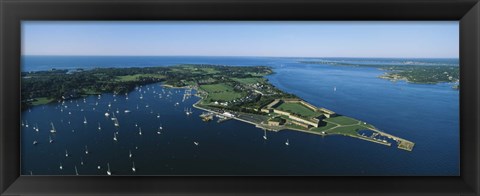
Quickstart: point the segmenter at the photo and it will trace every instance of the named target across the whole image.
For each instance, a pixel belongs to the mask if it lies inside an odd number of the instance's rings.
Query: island
[[[300,63],[309,64],[324,64],[338,66],[370,67],[379,69],[385,71],[384,74],[379,76],[379,78],[386,79],[393,81],[403,80],[410,83],[423,84],[435,84],[443,82],[454,83],[453,89],[459,89],[459,65],[419,65],[407,64],[397,65],[375,64],[363,64],[343,62],[323,61],[300,61]]]
[[[259,128],[270,131],[292,130],[324,136],[335,135],[347,136],[388,146],[395,145],[401,150],[412,151],[415,143],[384,132],[365,122],[339,114],[325,108],[315,106],[292,94],[284,92],[272,85],[265,76],[273,73],[272,68],[265,66],[235,66],[200,64],[183,64],[174,66],[158,67],[130,68],[105,68],[66,70],[58,70],[54,69],[47,71],[22,72],[22,102],[22,109],[42,104],[104,93],[125,94],[135,89],[137,86],[161,82],[165,87],[176,88],[185,88],[187,97],[194,90],[200,99],[193,106],[204,111],[200,116],[204,121],[210,121],[215,116],[219,117],[219,122],[230,119],[234,119],[252,124]]]

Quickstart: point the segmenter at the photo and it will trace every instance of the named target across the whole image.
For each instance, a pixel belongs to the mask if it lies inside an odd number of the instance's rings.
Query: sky
[[[459,21],[428,21],[350,22],[318,21],[314,22],[298,21],[274,21],[270,22],[226,21],[211,22],[183,21],[71,21],[22,21],[22,55],[75,55],[120,56],[259,56],[282,57],[360,57],[433,58],[459,58]]]

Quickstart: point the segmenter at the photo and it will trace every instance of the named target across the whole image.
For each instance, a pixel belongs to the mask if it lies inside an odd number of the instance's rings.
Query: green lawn
[[[365,130],[368,129],[360,125],[352,125],[354,126],[343,127],[339,127],[332,129],[326,132],[329,134],[334,134],[351,135],[358,135],[357,131],[361,130]]]
[[[359,123],[360,121],[357,120],[349,117],[343,116],[335,116],[337,117],[333,117],[331,118],[325,119],[325,121],[332,122],[342,125],[351,125]]]
[[[252,77],[250,78],[231,78],[234,80],[243,84],[254,84],[260,82],[258,83],[262,83],[266,80],[264,78],[258,77]]]
[[[311,117],[315,117],[321,114],[310,109],[299,103],[283,103],[276,108],[283,111],[286,111],[291,113],[298,114],[298,115],[311,118]]]
[[[233,88],[231,86],[224,84],[210,84],[208,85],[201,85],[200,88],[208,93],[208,97],[206,99],[207,102],[218,101],[231,101],[242,97],[245,96],[244,94],[239,92],[235,92]]]
[[[44,97],[39,97],[41,98],[35,98],[35,101],[32,102],[32,105],[37,106],[35,105],[40,105],[49,103],[53,101],[55,99],[52,99]]]
[[[209,92],[207,93],[212,93],[226,91],[233,91],[233,89],[232,87],[225,84],[210,84],[206,85],[202,85],[199,87],[203,90]]]
[[[118,76],[116,79],[116,81],[125,82],[132,81],[136,81],[141,77],[151,77],[161,79],[165,78],[165,76],[157,74],[133,74],[135,75]]]

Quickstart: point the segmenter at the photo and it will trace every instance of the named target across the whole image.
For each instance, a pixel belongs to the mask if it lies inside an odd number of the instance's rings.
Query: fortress
[[[268,113],[272,113],[287,116],[291,123],[301,126],[305,128],[316,127],[320,126],[321,119],[325,118],[329,118],[335,116],[335,112],[329,110],[324,108],[318,108],[302,100],[298,99],[276,99],[261,109],[261,112]],[[284,103],[292,103],[299,104],[311,110],[311,111],[319,113],[319,115],[314,117],[309,118],[295,113],[278,109],[276,108]]]

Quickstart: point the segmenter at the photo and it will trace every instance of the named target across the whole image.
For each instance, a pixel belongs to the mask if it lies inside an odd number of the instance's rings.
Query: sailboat
[[[49,136],[49,143],[53,143],[53,138],[52,140],[51,136]]]
[[[136,172],[136,170],[134,162],[131,163],[133,163],[132,170],[134,172]]]
[[[110,166],[109,168],[109,163],[107,163],[108,170],[107,171],[107,175],[111,175]]]
[[[90,153],[88,151],[87,145],[85,145],[85,154],[86,154]]]
[[[265,129],[264,132],[264,137],[263,135],[264,140],[267,140],[266,131]]]
[[[133,156],[130,149],[129,151],[129,158],[133,158],[131,157]]]
[[[113,140],[116,141],[117,141],[116,133],[114,133],[114,135]]]
[[[290,145],[289,144],[289,140],[287,139],[285,143],[286,146]]]
[[[75,166],[75,171],[76,175],[79,175],[76,165]]]
[[[65,151],[65,157],[66,157],[70,156],[68,154],[67,148]]]
[[[117,128],[119,125],[119,124],[118,120],[113,112],[113,117],[110,119],[114,121],[114,124]]]
[[[62,170],[63,170],[63,166],[61,162],[60,163],[59,169]]]
[[[139,129],[139,133],[137,134],[142,135],[141,126]]]
[[[52,129],[49,131],[52,133],[56,133],[56,130],[52,121],[51,124]]]
[[[85,116],[84,117],[84,122],[82,123],[87,124],[87,120]]]

